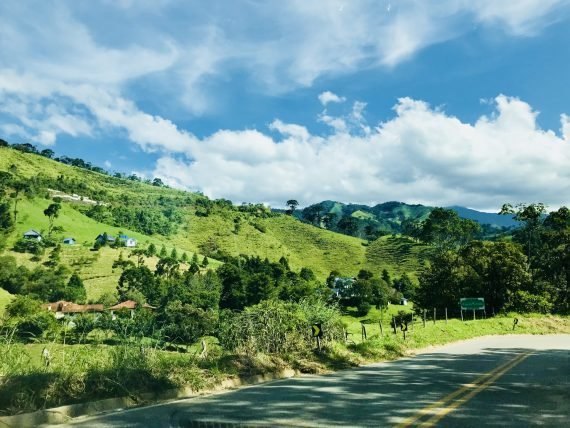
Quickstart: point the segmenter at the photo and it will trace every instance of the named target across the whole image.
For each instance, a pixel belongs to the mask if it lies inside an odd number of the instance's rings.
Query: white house
[[[63,240],[63,243],[69,245],[74,245],[76,242],[74,238],[68,237]]]
[[[26,239],[41,241],[42,239],[42,237],[40,233],[32,229],[30,229],[30,230],[24,233],[23,236]]]
[[[136,239],[128,237],[127,235],[121,234],[118,238],[125,247],[132,247],[130,248],[136,247],[137,243]]]

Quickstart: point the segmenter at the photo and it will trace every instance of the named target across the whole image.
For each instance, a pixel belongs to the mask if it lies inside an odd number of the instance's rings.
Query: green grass
[[[370,243],[366,249],[366,267],[374,272],[379,268],[384,268],[389,272],[392,277],[399,276],[406,272],[412,280],[417,280],[417,274],[424,265],[428,258],[430,249],[426,245],[415,242],[408,237],[398,236],[384,236]]]

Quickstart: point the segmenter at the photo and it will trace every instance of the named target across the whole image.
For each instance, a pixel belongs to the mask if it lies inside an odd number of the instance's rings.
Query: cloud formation
[[[395,2],[371,0],[350,1],[332,0],[325,3],[294,0],[267,3],[227,0],[223,8],[213,3],[201,2],[199,8],[177,0],[145,1],[124,1],[95,0],[89,3],[64,1],[53,4],[42,2],[5,2],[0,4],[0,80],[20,75],[21,86],[3,86],[0,92],[0,103],[4,104],[0,125],[18,125],[27,136],[42,144],[55,142],[58,134],[91,135],[100,124],[96,115],[87,119],[75,113],[77,105],[59,103],[57,87],[64,85],[72,90],[98,92],[132,103],[129,112],[137,115],[140,93],[131,90],[132,85],[144,79],[143,99],[147,88],[165,104],[198,116],[214,107],[211,82],[227,81],[235,72],[245,75],[256,89],[272,94],[309,86],[319,77],[345,74],[361,69],[377,67],[395,67],[425,47],[457,37],[476,25],[490,26],[515,36],[532,35],[570,10],[567,0],[528,0],[513,2],[451,0],[401,1]],[[30,109],[39,100],[46,104],[57,102],[64,116],[84,122],[79,129],[72,130],[54,122],[52,113]],[[139,115],[135,120],[153,128],[172,127],[156,116],[151,120]],[[44,92],[32,99],[25,96],[29,86],[45,81]],[[343,98],[325,91],[321,96],[321,103],[340,102]],[[156,145],[156,133],[150,129],[151,140],[142,144]],[[138,144],[142,135],[129,131]],[[16,108],[18,103],[28,104],[26,111]],[[45,132],[53,134],[54,138],[42,138]]]
[[[57,145],[58,136],[65,135],[80,139],[125,138],[145,150],[161,154],[155,171],[175,184],[201,190],[212,196],[277,204],[293,196],[307,202],[328,198],[365,202],[398,199],[421,202],[464,203],[476,207],[492,207],[505,200],[533,199],[548,202],[567,194],[567,176],[561,165],[568,160],[569,118],[561,116],[561,137],[536,127],[536,113],[525,102],[502,96],[497,98],[495,115],[466,124],[420,101],[403,98],[396,104],[396,117],[375,127],[366,122],[365,103],[355,101],[348,115],[332,115],[326,108],[332,103],[345,102],[344,98],[328,90],[318,97],[325,110],[316,119],[331,128],[330,136],[312,135],[305,126],[274,120],[268,129],[220,130],[200,140],[191,130],[181,129],[169,115],[145,107],[145,101],[154,97],[169,110],[195,118],[215,107],[216,84],[241,76],[240,82],[268,96],[311,86],[318,79],[348,74],[357,70],[396,67],[425,48],[460,36],[478,26],[488,27],[509,37],[532,36],[570,11],[568,0],[524,0],[513,2],[450,0],[351,1],[331,0],[325,3],[294,0],[271,3],[227,0],[222,8],[215,1],[195,7],[181,0],[95,0],[91,2],[0,2],[0,129],[8,138],[14,136],[46,146]]]
[[[344,97],[338,96],[338,95],[330,91],[326,91],[319,94],[318,98],[322,105],[325,106],[329,103],[341,103],[345,101],[347,99]]]
[[[203,190],[208,196],[236,201],[260,201],[281,207],[287,199],[295,198],[304,205],[328,199],[359,203],[374,203],[391,200],[430,204],[437,200],[441,205],[461,204],[480,209],[498,209],[503,203],[541,201],[551,205],[568,204],[570,199],[560,200],[561,196],[570,194],[570,135],[557,136],[553,131],[539,129],[536,120],[537,113],[526,103],[516,98],[499,95],[495,100],[495,110],[491,116],[482,116],[473,124],[465,123],[422,101],[402,97],[394,107],[395,117],[379,125],[366,134],[361,132],[360,125],[356,123],[325,137],[312,135],[302,126],[274,121],[269,128],[282,134],[278,140],[258,130],[238,131],[223,130],[193,143],[191,150],[182,156],[168,155],[159,159],[154,173],[173,186]],[[561,121],[567,128],[568,122],[565,115]]]

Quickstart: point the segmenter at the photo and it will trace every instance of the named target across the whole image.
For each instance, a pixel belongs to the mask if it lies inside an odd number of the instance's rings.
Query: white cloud
[[[304,128],[276,121],[270,127],[288,136],[283,142],[257,131],[222,131],[197,142],[189,155],[190,159],[167,156],[160,158],[153,173],[175,186],[202,190],[211,197],[230,199],[234,201],[268,201],[276,207],[292,197],[305,204],[327,199],[365,203],[372,203],[391,200],[444,205],[459,204],[482,209],[498,209],[502,203],[542,201],[553,206],[570,203],[570,199],[560,200],[565,195],[570,195],[570,143],[553,132],[540,129],[536,123],[536,112],[526,103],[518,99],[500,95],[495,100],[496,109],[493,115],[481,118],[473,124],[465,123],[420,101],[402,97],[394,108],[396,117],[379,125],[368,134],[339,131],[325,138],[305,133]],[[569,126],[564,116],[562,126]]]
[[[345,97],[341,97],[334,93],[330,91],[326,91],[319,94],[318,98],[322,105],[325,106],[329,103],[341,103],[345,101],[346,99]]]

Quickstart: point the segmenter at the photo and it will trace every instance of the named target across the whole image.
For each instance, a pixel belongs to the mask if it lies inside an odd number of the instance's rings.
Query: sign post
[[[485,311],[485,305],[484,298],[461,298],[460,301],[461,315],[463,320],[463,310],[473,310],[473,319],[476,320],[476,310],[480,310]]]

